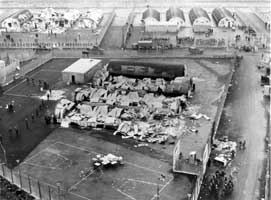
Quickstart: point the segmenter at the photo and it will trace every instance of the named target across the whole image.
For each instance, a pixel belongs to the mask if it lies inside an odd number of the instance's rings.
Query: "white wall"
[[[75,78],[75,83],[83,83],[85,82],[84,78],[84,74],[75,73],[67,72],[62,72],[62,78],[63,82],[68,83],[72,83],[72,77],[74,74]]]
[[[226,27],[230,28],[234,26],[235,22],[232,18],[226,17],[222,19],[221,19],[218,24],[219,27]]]

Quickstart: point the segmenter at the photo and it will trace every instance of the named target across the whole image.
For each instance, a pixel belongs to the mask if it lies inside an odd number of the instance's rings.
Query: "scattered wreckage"
[[[197,133],[196,127],[186,127],[186,119],[191,120],[211,120],[208,116],[199,112],[200,108],[189,104],[188,98],[191,98],[193,87],[188,93],[181,89],[192,82],[191,78],[185,77],[177,77],[173,80],[169,81],[162,78],[150,79],[152,78],[130,78],[123,76],[111,76],[105,68],[95,74],[92,82],[74,91],[74,102],[61,100],[56,109],[57,115],[62,126],[66,127],[70,124],[75,124],[81,128],[111,128],[115,129],[114,135],[120,135],[122,139],[131,138],[141,143],[175,144],[175,139],[185,131]],[[178,85],[178,93],[173,89],[167,89],[170,87],[176,87],[173,85]]]
[[[123,162],[123,158],[120,156],[116,156],[110,153],[108,154],[103,156],[101,155],[96,155],[96,157],[92,158],[93,165],[94,169],[101,167],[108,168],[122,165],[124,164]]]
[[[214,163],[218,163],[216,164],[221,165],[224,167],[228,166],[229,163],[233,160],[236,155],[237,147],[237,143],[232,141],[228,141],[227,137],[226,139],[222,140],[215,140],[213,145],[214,149],[213,151],[216,156],[214,158]]]

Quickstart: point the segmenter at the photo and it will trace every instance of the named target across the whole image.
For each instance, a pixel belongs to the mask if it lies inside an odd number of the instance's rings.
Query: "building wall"
[[[196,32],[205,32],[205,33],[209,31],[210,28],[211,30],[211,26],[207,24],[198,24],[193,26],[193,31]]]
[[[74,74],[75,78],[75,83],[83,83],[85,82],[84,75],[85,74],[76,73],[66,72],[62,72],[62,78],[63,82],[68,83],[72,83],[72,77]]]
[[[145,32],[178,32],[179,28],[180,27],[176,24],[164,25],[163,23],[162,25],[156,24],[147,24],[145,27]]]
[[[235,22],[232,18],[226,17],[222,19],[221,19],[218,24],[218,27],[226,27],[230,28],[234,26],[235,24]]]
[[[208,32],[211,27],[210,20],[204,17],[199,17],[201,18],[198,18],[194,21],[193,26],[193,31],[196,32]]]
[[[6,65],[5,64],[4,62],[0,60],[1,61],[0,64],[0,85],[4,85],[6,82],[6,76],[8,76],[14,73],[14,75],[16,70],[19,66],[20,67],[19,61],[15,59],[11,59],[10,64]]]

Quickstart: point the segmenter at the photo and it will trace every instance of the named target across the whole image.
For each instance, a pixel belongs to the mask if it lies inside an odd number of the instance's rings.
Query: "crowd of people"
[[[0,177],[0,189],[1,187],[0,194],[0,199],[16,200],[34,200],[35,198],[30,195],[16,186],[17,185],[12,184],[1,176]]]
[[[224,199],[225,197],[229,195],[233,192],[234,186],[232,179],[232,176],[228,177],[224,171],[217,170],[214,174],[209,175],[209,177],[204,185],[206,188],[208,192],[208,195],[213,197],[218,200]]]

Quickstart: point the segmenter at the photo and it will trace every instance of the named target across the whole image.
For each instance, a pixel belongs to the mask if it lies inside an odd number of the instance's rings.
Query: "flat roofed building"
[[[218,27],[226,27],[230,28],[234,26],[235,24],[235,20],[234,20],[231,12],[225,8],[215,8],[212,13],[212,16],[215,22]]]
[[[211,21],[209,16],[207,12],[203,9],[199,7],[195,7],[191,9],[189,13],[189,18],[193,27],[193,31],[196,32],[209,32],[209,31],[211,28]]]
[[[84,83],[90,80],[93,76],[96,71],[101,67],[102,67],[102,61],[97,59],[79,59],[68,67],[62,71],[62,78],[64,82],[69,83]]]

